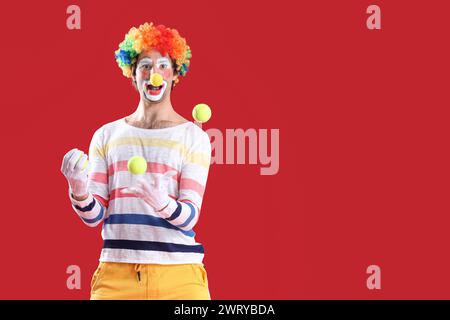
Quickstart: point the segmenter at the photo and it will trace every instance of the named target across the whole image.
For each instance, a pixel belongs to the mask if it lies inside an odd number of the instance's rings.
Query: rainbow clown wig
[[[115,58],[117,63],[122,70],[124,76],[131,79],[132,73],[132,65],[136,63],[138,57],[141,52],[156,49],[164,56],[168,53],[169,57],[175,62],[175,69],[180,76],[185,76],[188,70],[191,56],[192,57],[190,48],[187,44],[185,39],[179,35],[178,31],[161,25],[156,26],[151,23],[144,23],[137,28],[132,27],[125,36],[125,38],[119,45],[119,49],[115,51]],[[178,76],[174,83],[176,84],[179,82]]]

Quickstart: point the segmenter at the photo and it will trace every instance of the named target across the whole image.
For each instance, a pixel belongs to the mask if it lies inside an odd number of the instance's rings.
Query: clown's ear
[[[136,65],[135,63],[131,65],[131,76],[134,83],[136,83],[136,77],[135,75]]]

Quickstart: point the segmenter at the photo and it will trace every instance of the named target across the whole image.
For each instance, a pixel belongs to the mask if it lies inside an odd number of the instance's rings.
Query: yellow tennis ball
[[[147,168],[147,162],[143,157],[139,156],[133,156],[128,160],[127,167],[129,171],[133,174],[142,174],[146,172]]]
[[[158,73],[153,73],[150,78],[150,84],[156,87],[161,86],[163,83],[163,77]]]
[[[195,106],[192,113],[194,120],[201,123],[207,122],[211,117],[212,113],[210,108],[207,104],[201,103]]]
[[[88,165],[88,160],[86,160],[82,167],[83,171]],[[81,153],[77,160],[77,161],[80,160],[83,155],[83,153]]]

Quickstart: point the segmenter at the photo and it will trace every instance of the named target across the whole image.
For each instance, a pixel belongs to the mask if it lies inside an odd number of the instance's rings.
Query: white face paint
[[[143,76],[141,81],[141,85],[144,95],[148,100],[153,101],[159,101],[163,96],[166,89],[168,85],[168,81],[164,80],[162,85],[158,87],[153,87],[149,82],[151,71],[153,67],[153,63],[152,59],[146,57],[139,61],[137,68]],[[171,68],[171,64],[169,59],[165,57],[157,58],[156,65],[156,70],[164,72],[167,68]]]

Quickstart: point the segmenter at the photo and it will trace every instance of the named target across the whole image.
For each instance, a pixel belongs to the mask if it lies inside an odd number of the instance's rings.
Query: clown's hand
[[[87,190],[88,174],[88,168],[86,164],[88,157],[84,152],[77,149],[72,149],[66,153],[64,157],[62,162],[61,171],[66,178],[68,182],[71,194],[76,197],[82,197],[88,194]]]
[[[171,199],[168,194],[168,183],[172,177],[178,173],[175,171],[170,171],[161,176],[156,176],[154,180],[151,183],[143,178],[138,178],[136,184],[124,189],[122,189],[122,193],[133,194],[143,200],[149,205],[157,212],[159,212],[165,208],[169,203]]]

